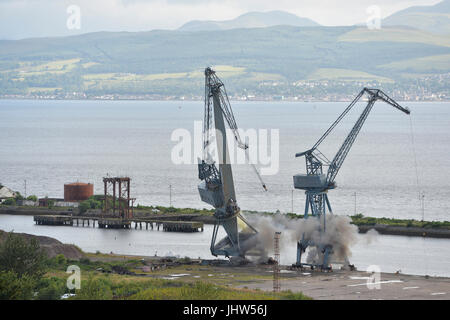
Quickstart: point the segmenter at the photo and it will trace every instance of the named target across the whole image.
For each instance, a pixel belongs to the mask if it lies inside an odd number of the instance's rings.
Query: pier
[[[155,230],[169,232],[204,232],[204,226],[203,222],[183,221],[172,221],[148,219],[126,219],[110,217],[90,217],[76,216],[54,215],[36,215],[34,218],[34,222],[38,225],[70,226],[81,227],[96,227],[103,229],[132,229],[132,225],[136,229]]]
[[[194,232],[203,231],[203,223],[201,222],[184,222],[180,223],[180,221],[166,221],[168,222],[163,222],[163,231],[174,232]]]
[[[67,225],[71,226],[73,225],[73,221],[72,217],[68,216],[57,216],[37,215],[39,216],[34,216],[34,222],[38,225]]]

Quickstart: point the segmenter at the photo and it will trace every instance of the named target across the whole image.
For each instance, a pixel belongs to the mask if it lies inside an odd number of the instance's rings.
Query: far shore
[[[353,218],[353,224],[357,225],[360,233],[365,233],[372,229],[376,230],[379,234],[386,235],[412,236],[417,237],[442,238],[450,239],[450,228],[444,227],[418,227],[413,225],[407,226],[385,224],[381,223],[377,223],[377,218],[364,217],[363,222]],[[0,214],[17,215],[31,216],[40,215],[59,215],[79,217],[81,216],[96,219],[100,214],[100,210],[79,214],[78,209],[74,208],[57,208],[35,207],[0,206]],[[215,218],[210,214],[200,213],[196,213],[194,209],[189,209],[190,213],[188,214],[182,212],[183,209],[177,209],[172,213],[163,212],[161,213],[155,213],[149,210],[136,209],[134,218],[143,220],[147,219],[152,220],[156,219],[168,221],[173,220],[184,220],[202,222],[205,224],[215,224]],[[248,214],[259,214],[266,215],[269,213],[264,213],[248,212]],[[363,223],[365,221],[373,219],[375,223]],[[434,222],[428,222],[430,225]]]

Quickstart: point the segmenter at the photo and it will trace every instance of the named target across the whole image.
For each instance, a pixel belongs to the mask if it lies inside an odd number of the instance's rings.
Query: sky
[[[250,11],[260,11],[283,10],[297,15],[301,17],[307,17],[325,26],[342,25],[351,25],[367,21],[371,14],[367,12],[368,8],[374,5],[378,6],[382,18],[402,9],[416,5],[433,5],[441,0],[276,0],[124,0],[0,0],[0,39],[16,39],[36,37],[62,36],[101,31],[146,31],[156,29],[176,29],[185,23],[192,20],[228,20]]]

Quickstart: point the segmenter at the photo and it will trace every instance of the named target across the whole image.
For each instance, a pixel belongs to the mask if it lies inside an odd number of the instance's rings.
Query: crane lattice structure
[[[274,239],[274,255],[273,276],[273,291],[275,292],[279,292],[281,288],[280,281],[280,250],[279,243],[281,232],[275,232]]]
[[[244,257],[250,248],[242,245],[244,241],[250,244],[250,239],[257,234],[257,230],[248,223],[240,214],[240,209],[237,204],[229,152],[227,144],[227,134],[225,128],[225,119],[232,132],[239,148],[244,149],[247,156],[248,145],[242,142],[229,100],[224,85],[211,68],[205,68],[205,98],[203,132],[203,158],[198,165],[200,183],[198,187],[201,199],[215,208],[215,223],[211,243],[211,252],[214,256],[221,255],[228,257],[236,256]],[[210,149],[215,140],[217,144],[217,152],[219,164],[219,169],[215,164],[210,153]],[[218,231],[221,225],[228,235],[216,244]],[[238,219],[244,223],[245,227],[240,233],[238,229]],[[255,166],[253,166],[264,189],[267,189]]]
[[[364,88],[328,129],[313,146],[312,148],[304,152],[297,153],[296,157],[305,157],[306,165],[306,174],[298,174],[293,177],[295,188],[305,190],[306,198],[304,217],[308,218],[309,212],[320,221],[320,231],[322,235],[326,229],[326,216],[327,212],[332,214],[331,206],[327,195],[328,190],[336,188],[335,179],[343,163],[376,101],[381,100],[407,114],[410,114],[410,110],[402,107],[379,89],[372,89]],[[368,101],[366,106],[340,148],[334,158],[330,162],[327,158],[318,148],[330,133],[364,95],[367,95]],[[297,266],[308,265],[312,267],[319,267],[323,269],[329,269],[329,257],[332,252],[332,246],[327,243],[314,243],[311,239],[307,239],[303,233],[302,239],[297,242]],[[321,262],[313,264],[301,263],[301,257],[308,246],[315,246],[322,258]],[[327,174],[323,173],[324,166],[328,167]]]

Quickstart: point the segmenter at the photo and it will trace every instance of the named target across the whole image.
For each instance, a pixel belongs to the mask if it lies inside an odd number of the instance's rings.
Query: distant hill
[[[405,9],[395,13],[382,21],[382,25],[387,26],[406,26],[439,34],[450,34],[450,0],[445,0],[433,6],[416,6]]]
[[[450,37],[436,35],[410,28],[384,27],[376,32],[365,27],[311,27],[275,26],[273,27],[190,32],[159,30],[144,32],[100,32],[67,37],[42,38],[11,41],[0,41],[0,95],[40,95],[81,93],[91,97],[108,94],[133,95],[157,95],[165,97],[201,96],[204,83],[203,69],[208,66],[213,66],[227,83],[228,92],[233,95],[295,95],[326,96],[344,92],[352,95],[363,86],[378,86],[375,82],[393,86],[398,91],[403,88],[415,92],[427,92],[431,90],[449,91],[450,59]],[[322,86],[309,83],[329,81]],[[437,78],[436,83],[430,82],[433,77]]]
[[[190,21],[182,26],[177,30],[184,31],[202,31],[225,30],[240,28],[251,28],[268,27],[280,25],[285,25],[301,27],[319,26],[319,24],[310,19],[299,17],[296,15],[282,11],[272,11],[268,12],[249,12],[231,20],[221,21]]]

